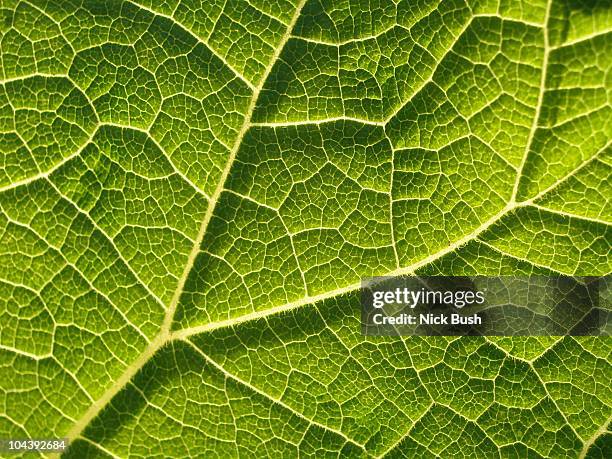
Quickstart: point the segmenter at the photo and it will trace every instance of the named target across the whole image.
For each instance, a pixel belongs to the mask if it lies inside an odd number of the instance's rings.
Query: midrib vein
[[[251,126],[251,118],[260,93],[273,67],[286,43],[291,36],[292,30],[307,0],[300,0],[296,8],[294,15],[278,45],[258,85],[254,90],[246,114],[245,119],[236,139],[216,188],[209,201],[205,215],[184,269],[167,310],[160,331],[140,355],[127,367],[123,373],[107,391],[99,399],[94,402],[80,419],[75,423],[66,436],[69,442],[80,437],[83,431],[89,424],[110,402],[159,349],[174,338],[170,331],[175,312],[187,279],[192,269],[200,249],[203,240],[235,158],[245,135]]]
[[[286,43],[291,36],[291,32],[300,14],[302,8],[307,0],[300,0],[293,17],[287,28],[285,33],[278,45],[263,75],[259,84],[254,90],[243,124],[239,132],[216,188],[210,199],[208,207],[191,252],[184,270],[179,280],[168,310],[160,333],[169,338],[169,332],[177,305],[183,292],[185,283],[191,271],[210,222],[218,203],[219,198],[224,189],[225,183],[245,135],[251,126],[251,120],[258,97],[273,67]]]
[[[518,168],[510,200],[511,204],[515,202],[518,194],[520,182],[527,159],[529,155],[538,126],[545,90],[548,66],[549,53],[550,51],[548,39],[548,24],[551,10],[552,0],[548,0],[547,2],[544,20],[542,29],[543,37],[543,51],[542,68],[540,78],[538,97],[536,104],[535,111],[522,159]]]

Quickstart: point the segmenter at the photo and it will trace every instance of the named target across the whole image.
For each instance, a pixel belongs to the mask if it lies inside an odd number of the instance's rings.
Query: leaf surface
[[[610,274],[612,133],[612,8],[606,0],[470,0],[420,1],[236,0],[97,1],[5,0],[0,7],[0,338],[0,432],[4,438],[71,438],[68,457],[307,456],[478,457],[607,456],[612,399],[609,337],[445,338],[362,337],[359,324],[359,289],[361,277],[402,274],[454,275],[553,274],[596,276]]]

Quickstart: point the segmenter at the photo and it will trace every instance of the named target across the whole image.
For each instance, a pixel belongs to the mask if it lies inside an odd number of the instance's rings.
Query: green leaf
[[[70,438],[68,457],[325,456],[607,457],[610,447],[612,340],[608,337],[527,337],[523,338],[363,337],[359,325],[359,289],[361,277],[399,274],[464,275],[536,274],[605,275],[612,271],[612,78],[612,5],[607,0],[396,0],[162,0],[3,0],[0,11],[0,438]]]

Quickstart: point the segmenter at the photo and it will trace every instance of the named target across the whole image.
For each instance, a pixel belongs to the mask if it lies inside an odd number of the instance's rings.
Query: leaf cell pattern
[[[415,457],[610,457],[612,342],[609,337],[443,338],[362,337],[359,325],[359,281],[364,276],[407,274],[448,275],[561,274],[591,276],[610,274],[612,237],[612,4],[607,0],[108,0],[2,0],[0,12],[0,431],[5,438],[70,438],[67,457],[366,456]]]

